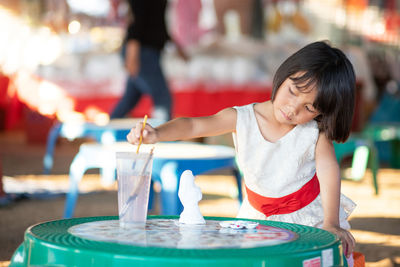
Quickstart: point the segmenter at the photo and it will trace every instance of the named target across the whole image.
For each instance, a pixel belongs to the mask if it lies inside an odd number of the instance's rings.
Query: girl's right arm
[[[193,138],[219,135],[230,132],[234,132],[236,128],[236,110],[232,108],[227,108],[211,116],[204,117],[182,118],[178,118],[170,121],[155,128],[148,124],[146,124],[142,134],[142,143],[154,143],[162,141],[168,141],[185,140]],[[128,142],[132,144],[139,144],[140,135],[142,130],[142,123],[138,122],[134,128],[133,127],[127,137]]]
[[[355,239],[349,231],[341,228],[339,218],[340,196],[341,179],[339,166],[336,158],[333,143],[326,136],[324,133],[320,133],[317,143],[315,152],[316,168],[321,190],[320,194],[322,201],[324,219],[322,228],[331,232],[338,236],[342,242],[345,255],[348,257],[353,253],[355,245]]]

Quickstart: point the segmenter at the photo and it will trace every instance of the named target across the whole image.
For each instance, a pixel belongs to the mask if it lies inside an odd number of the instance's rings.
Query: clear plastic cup
[[[134,152],[116,152],[117,173],[118,181],[118,200],[119,222],[121,227],[127,227],[141,224],[145,224],[147,216],[151,176],[152,170],[153,158],[151,153],[141,153],[137,154]]]

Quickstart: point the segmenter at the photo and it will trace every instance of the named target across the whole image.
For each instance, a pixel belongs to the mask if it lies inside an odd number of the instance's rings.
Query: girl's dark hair
[[[313,106],[321,113],[316,119],[320,131],[324,132],[329,139],[344,143],[350,134],[355,102],[355,76],[352,64],[341,50],[332,47],[325,42],[314,42],[304,47],[285,60],[280,66],[275,74],[273,82],[272,101],[274,101],[277,92],[284,81],[289,78],[293,81],[300,90],[304,89],[303,93],[308,89],[316,88],[318,92]],[[300,73],[300,76],[292,77],[295,73]]]

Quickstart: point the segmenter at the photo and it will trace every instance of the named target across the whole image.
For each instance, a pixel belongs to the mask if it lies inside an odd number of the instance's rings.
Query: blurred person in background
[[[165,16],[167,5],[167,0],[130,0],[128,2],[131,10],[132,20],[127,29],[122,51],[125,67],[129,75],[127,79],[124,93],[110,115],[111,119],[125,117],[136,105],[143,94],[149,94],[153,100],[154,108],[152,117],[162,120],[167,120],[171,118],[172,100],[171,94],[160,63],[161,53],[166,43],[171,39],[167,31]],[[179,55],[186,59],[186,55],[177,43],[176,44]]]

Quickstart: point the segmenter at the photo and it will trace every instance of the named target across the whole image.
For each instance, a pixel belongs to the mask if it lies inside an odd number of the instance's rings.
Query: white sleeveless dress
[[[247,187],[254,192],[263,196],[276,198],[285,196],[298,190],[314,176],[316,170],[315,165],[315,148],[319,133],[317,123],[313,120],[305,124],[298,125],[277,141],[273,143],[265,140],[260,131],[255,117],[254,103],[246,106],[234,107],[237,111],[237,117],[236,132],[233,136],[239,166],[244,176],[244,181]],[[320,194],[317,198],[308,205],[299,210],[288,214],[274,215],[267,217],[262,213],[253,208],[245,197],[238,213],[237,218],[243,218],[279,221],[299,224],[321,228],[323,223],[324,214]],[[343,229],[349,229],[348,217],[355,207],[355,203],[342,194],[340,200],[340,224]]]

